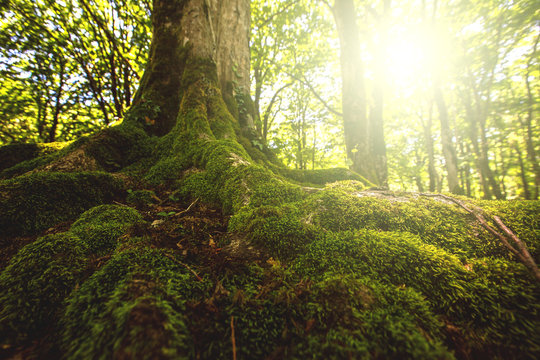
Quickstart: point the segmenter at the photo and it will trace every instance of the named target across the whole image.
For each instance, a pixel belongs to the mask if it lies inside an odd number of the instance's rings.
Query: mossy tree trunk
[[[249,0],[155,0],[153,7],[153,36],[148,63],[138,91],[134,99],[134,105],[127,120],[134,120],[144,123],[149,132],[159,135],[167,134],[175,125],[184,93],[190,82],[201,80],[196,78],[204,76],[213,83],[217,80],[213,76],[217,75],[217,79],[223,98],[232,114],[240,121],[245,128],[253,127],[253,112],[249,99],[249,65],[250,61],[249,44]],[[205,75],[201,72],[195,73],[190,65],[202,61],[215,64],[214,75]]]

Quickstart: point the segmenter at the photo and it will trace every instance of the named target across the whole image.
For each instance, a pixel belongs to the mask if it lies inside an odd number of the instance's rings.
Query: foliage
[[[2,64],[0,74],[3,121],[0,126],[1,143],[70,140],[92,132],[122,117],[126,108],[129,107],[144,66],[150,38],[149,8],[147,2],[128,1],[121,4],[115,1],[74,0],[58,2],[48,0],[33,2],[10,0],[8,8],[2,8],[0,32],[0,57]]]

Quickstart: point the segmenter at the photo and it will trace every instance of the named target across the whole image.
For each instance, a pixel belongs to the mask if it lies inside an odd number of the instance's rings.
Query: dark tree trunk
[[[148,63],[139,88],[134,98],[132,111],[136,116],[140,109],[147,110],[151,106],[155,111],[155,118],[144,119],[134,116],[138,121],[145,121],[150,128],[150,132],[159,135],[163,135],[170,131],[175,124],[182,97],[182,84],[194,80],[187,69],[192,70],[193,63],[205,60],[217,69],[217,80],[221,87],[222,95],[232,113],[242,119],[244,127],[253,127],[252,109],[249,105],[249,0],[190,0],[184,1],[162,0],[154,0],[152,19],[153,25],[153,36]],[[242,97],[241,101],[235,101],[237,97]]]

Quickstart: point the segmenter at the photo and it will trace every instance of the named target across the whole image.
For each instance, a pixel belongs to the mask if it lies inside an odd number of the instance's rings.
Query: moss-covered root
[[[131,226],[138,222],[142,221],[141,215],[134,209],[126,206],[110,205],[100,205],[89,210],[82,214],[78,220],[71,226],[70,231],[81,239],[88,247],[93,254],[100,256],[110,253],[117,247],[119,237],[123,235]]]
[[[111,201],[122,193],[123,184],[112,176],[101,172],[61,173],[50,172],[52,173],[35,173],[0,182],[0,228],[5,235],[28,234],[39,232],[63,221],[72,220],[84,211],[94,206]]]
[[[0,338],[10,341],[20,342],[29,336],[33,336],[47,328],[53,328],[56,321],[64,307],[64,300],[83,277],[87,266],[87,248],[78,238],[68,233],[45,236],[21,249],[0,275]]]
[[[179,265],[168,257],[161,251],[144,248],[125,251],[114,256],[108,263],[85,282],[80,289],[71,296],[67,310],[63,318],[63,345],[67,359],[78,359],[101,358],[175,359],[194,358],[193,342],[183,314],[188,300],[199,300],[208,293],[208,282],[200,282],[184,267]]]

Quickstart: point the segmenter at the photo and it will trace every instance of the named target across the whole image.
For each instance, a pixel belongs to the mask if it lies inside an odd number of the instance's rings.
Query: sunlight
[[[448,58],[450,47],[448,39],[432,31],[410,31],[402,30],[395,31],[395,35],[387,42],[387,55],[386,72],[388,81],[391,86],[400,88],[403,91],[412,92],[416,89],[423,88],[433,74],[441,74],[445,69]]]

